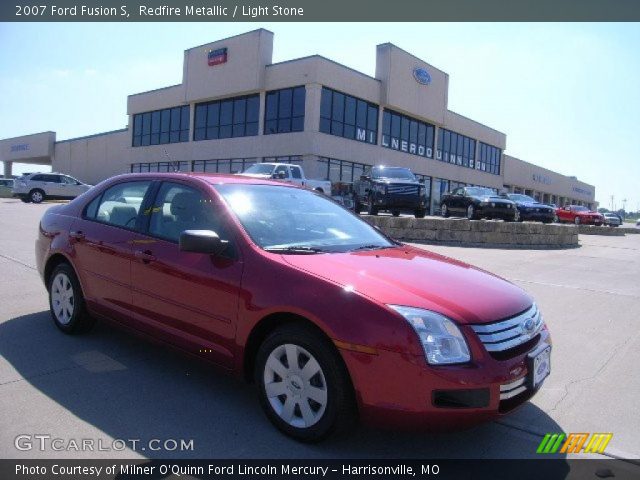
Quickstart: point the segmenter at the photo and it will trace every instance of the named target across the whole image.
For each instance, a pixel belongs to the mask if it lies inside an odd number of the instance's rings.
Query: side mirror
[[[217,234],[217,233],[211,230],[187,230],[182,232],[179,239],[179,247],[180,251],[216,255],[221,254],[229,243],[221,240]]]
[[[423,178],[421,178],[417,181],[421,184],[425,184],[425,179]]]
[[[286,172],[282,171],[277,172],[272,174],[272,178],[277,179],[285,179],[286,177]]]

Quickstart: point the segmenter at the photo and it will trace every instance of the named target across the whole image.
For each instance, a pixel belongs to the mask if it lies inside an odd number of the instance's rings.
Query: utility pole
[[[615,211],[614,206],[614,195],[611,195],[611,211]]]
[[[625,197],[622,201],[623,205],[623,214],[626,218],[626,204],[627,200]]]

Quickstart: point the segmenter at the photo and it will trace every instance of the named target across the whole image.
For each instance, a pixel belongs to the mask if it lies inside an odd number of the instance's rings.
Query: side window
[[[31,181],[46,181],[45,179],[45,175],[33,175],[35,176],[31,177]]]
[[[464,194],[464,190],[462,188],[458,188],[453,191],[453,195],[462,195]]]
[[[102,195],[91,201],[87,206],[85,212],[85,218],[92,219],[100,222],[131,229],[135,228],[138,215],[145,195],[148,190],[151,183],[150,181],[136,181],[121,183],[113,186],[104,191]]]
[[[291,169],[292,177],[295,179],[301,179],[302,177],[301,171],[300,167],[296,167],[291,167]]]
[[[157,236],[177,243],[182,232],[186,230],[213,230],[224,240],[226,237],[218,211],[204,194],[197,189],[178,183],[164,182],[158,192],[152,211],[149,228],[150,235]]]
[[[60,175],[61,183],[63,183],[72,185],[76,185],[77,183],[78,182],[74,179],[70,177],[62,175],[61,177]]]
[[[44,176],[46,177],[45,181],[53,183],[62,183],[61,180],[61,176],[59,175],[48,175]]]
[[[288,167],[284,165],[281,165],[277,166],[274,172],[276,175],[277,176],[281,173],[279,172],[284,172],[285,176],[285,178],[288,178],[289,176]]]

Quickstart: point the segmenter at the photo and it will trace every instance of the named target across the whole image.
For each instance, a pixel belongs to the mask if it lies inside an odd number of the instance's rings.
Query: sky
[[[0,24],[0,139],[49,130],[55,131],[59,140],[122,128],[127,125],[126,95],[181,83],[183,50],[260,27],[274,31],[274,63],[317,53],[370,75],[375,75],[375,45],[389,41],[449,74],[449,109],[508,134],[505,153],[595,185],[600,206],[611,208],[611,195],[618,209],[625,198],[628,212],[640,208],[640,24],[573,23],[272,23],[89,23],[71,24],[55,23],[23,24]],[[15,173],[34,167],[13,165]]]

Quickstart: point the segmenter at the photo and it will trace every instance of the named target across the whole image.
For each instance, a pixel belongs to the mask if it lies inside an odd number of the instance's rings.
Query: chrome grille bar
[[[526,311],[514,317],[501,321],[489,324],[475,325],[470,325],[489,352],[494,352],[507,350],[527,342],[538,334],[543,326],[542,316],[539,311],[535,304]]]

